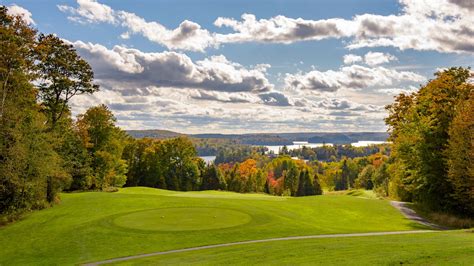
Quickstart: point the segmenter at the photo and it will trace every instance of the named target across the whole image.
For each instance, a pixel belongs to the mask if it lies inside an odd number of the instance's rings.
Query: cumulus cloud
[[[110,7],[104,4],[99,3],[95,0],[77,0],[78,7],[74,8],[66,5],[57,5],[58,9],[63,12],[69,13],[68,19],[76,22],[83,23],[101,23],[99,22],[117,23],[115,11]]]
[[[345,26],[349,26],[343,19],[333,19],[313,21],[300,18],[296,19],[290,18],[283,16],[278,16],[268,19],[256,19],[255,15],[251,14],[243,14],[240,21],[230,18],[218,17],[214,23],[218,27],[230,27],[236,33],[226,34],[216,34],[217,43],[249,42],[250,41],[284,43],[291,43],[296,41],[309,40],[320,40],[332,37],[337,38],[347,36],[348,32]]]
[[[212,56],[195,62],[184,54],[175,52],[147,53],[135,49],[119,46],[109,49],[101,45],[77,41],[72,43],[81,55],[90,62],[96,74],[96,80],[101,86],[101,91],[93,95],[82,95],[74,98],[72,104],[74,114],[84,112],[87,107],[103,103],[108,105],[116,114],[120,126],[131,129],[164,128],[181,131],[184,126],[188,132],[202,132],[204,127],[209,132],[230,132],[234,130],[259,131],[332,130],[336,127],[340,130],[357,130],[360,126],[367,130],[383,130],[383,122],[377,123],[383,114],[383,106],[361,103],[331,94],[323,95],[315,95],[306,90],[279,90],[265,78],[265,74],[270,65],[264,64],[256,65],[252,68],[247,68],[222,56]],[[334,71],[356,79],[365,76],[348,71],[356,66],[352,66]],[[335,83],[339,87],[343,77],[336,76]],[[320,75],[324,76],[331,72],[326,71]]]
[[[397,60],[397,58],[391,54],[378,52],[368,52],[364,57],[364,61],[367,65],[372,66],[378,65],[390,62],[391,61]]]
[[[392,95],[397,95],[402,93],[406,94],[410,94],[417,91],[418,89],[417,87],[413,86],[409,86],[406,88],[383,88],[378,90],[379,93],[382,93]]]
[[[364,60],[363,59],[361,56],[360,56],[352,54],[348,54],[343,56],[343,60],[344,64],[351,64],[356,63]]]
[[[36,24],[32,17],[32,13],[28,10],[20,6],[14,4],[12,5],[7,7],[8,9],[8,14],[12,16],[20,16],[23,20],[26,23],[32,25],[36,25]]]
[[[78,8],[65,5],[57,5],[60,11],[70,14],[68,18],[73,21],[81,23],[107,23],[122,26],[128,30],[121,35],[121,39],[129,39],[131,34],[139,34],[151,41],[159,44],[174,50],[179,50],[204,51],[205,48],[215,45],[213,36],[206,30],[202,29],[200,25],[194,22],[186,20],[182,22],[176,29],[169,29],[157,22],[149,22],[133,13],[122,11],[115,11],[110,7],[95,0],[77,0]]]
[[[408,49],[421,50],[432,50],[442,52],[452,52],[459,53],[466,52],[470,53],[474,52],[474,36],[473,32],[469,30],[474,22],[474,10],[460,6],[452,1],[444,0],[435,1],[425,0],[416,1],[414,0],[400,0],[404,12],[398,15],[392,15],[386,16],[367,14],[356,16],[353,21],[358,25],[354,40],[347,48],[354,49],[365,47],[373,47],[390,46],[398,48],[402,50]]]
[[[353,89],[361,89],[376,86],[389,86],[403,81],[416,82],[420,82],[425,80],[425,78],[417,73],[406,71],[398,71],[379,66],[372,68],[359,65],[342,66],[338,71],[330,70],[322,72],[317,70],[314,70],[306,73],[286,74],[285,81],[286,86],[292,90],[310,90],[322,92],[333,92],[342,88]]]
[[[243,92],[233,93],[215,91],[197,90],[189,90],[189,95],[192,99],[201,100],[215,101],[229,103],[256,103],[260,101],[257,96],[253,94]]]
[[[82,57],[89,61],[96,74],[96,78],[111,87],[115,86],[142,87],[152,86],[159,87],[192,88],[208,90],[234,92],[248,92],[259,93],[269,91],[274,87],[266,77],[266,68],[259,65],[255,68],[249,69],[239,64],[230,61],[223,56],[213,56],[194,62],[185,54],[174,52],[148,53],[135,49],[118,46],[109,49],[99,44],[86,43],[79,41],[72,43]]]
[[[197,23],[185,20],[176,29],[168,29],[157,21],[147,21],[133,13],[122,11],[114,11],[109,6],[101,4],[94,0],[78,0],[78,8],[63,5],[57,6],[61,11],[69,13],[71,20],[83,23],[93,23],[102,22],[120,25],[127,30],[121,37],[128,38],[132,34],[140,34],[151,41],[172,49],[202,51],[210,47],[217,47],[221,44],[226,43],[258,42],[269,43],[283,43],[287,44],[299,41],[319,40],[331,38],[344,38],[350,40],[346,48],[355,49],[366,47],[380,47],[389,46],[401,49],[428,50],[459,53],[465,52],[474,53],[474,32],[472,28],[474,21],[474,11],[472,1],[466,0],[399,0],[403,11],[399,14],[388,15],[366,14],[357,15],[351,19],[333,18],[321,20],[313,20],[280,16],[258,19],[252,14],[243,14],[240,20],[224,17],[219,17],[214,21],[215,26],[230,28],[231,33],[212,33],[202,27]]]
[[[270,92],[266,93],[263,93],[258,95],[263,102],[264,104],[278,106],[289,106],[291,105],[287,96],[286,97],[283,93],[277,92]]]
[[[157,22],[149,22],[133,13],[123,11],[119,11],[117,14],[117,18],[123,27],[127,28],[127,33],[121,35],[124,36],[128,36],[131,34],[140,34],[151,41],[162,45],[170,49],[179,50],[204,51],[205,48],[215,45],[213,37],[209,31],[202,29],[200,25],[191,21],[185,20],[175,29],[171,30]]]
[[[351,20],[336,18],[321,20],[294,19],[283,16],[278,16],[268,19],[257,19],[251,14],[243,14],[241,21],[230,18],[218,18],[214,24],[219,27],[230,27],[235,32],[228,34],[217,34],[218,42],[244,42],[253,41],[277,43],[289,43],[305,40],[319,40],[329,38],[345,38],[352,39],[347,48],[353,49],[365,47],[375,47],[392,46],[400,49],[431,50],[442,52],[474,52],[474,35],[471,29],[474,22],[474,8],[472,8],[472,1],[452,0],[400,0],[403,12],[396,15],[385,15],[367,14],[357,15]]]

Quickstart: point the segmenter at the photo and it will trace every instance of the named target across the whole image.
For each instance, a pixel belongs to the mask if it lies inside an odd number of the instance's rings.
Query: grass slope
[[[457,231],[455,232],[439,232],[423,234],[338,238],[273,242],[227,247],[173,254],[162,255],[119,263],[115,265],[398,265],[402,264],[431,265],[471,265],[474,261],[474,232]]]
[[[105,193],[95,192],[63,194],[61,204],[52,208],[32,213],[23,220],[0,229],[0,265],[47,264],[74,264],[145,253],[213,244],[274,237],[319,234],[408,230],[418,229],[422,227],[406,219],[386,201],[382,200],[361,198],[344,195],[334,195],[294,198],[275,197],[267,195],[209,191],[205,192],[177,192],[146,188],[127,188],[115,193]],[[138,219],[135,225],[125,216],[137,212],[167,208],[194,208],[215,208],[229,210],[248,215],[252,220],[233,227],[204,230],[161,231],[139,226],[145,221]],[[206,223],[211,219],[204,215],[201,222]],[[127,220],[128,226],[119,223],[123,219]],[[180,221],[175,221],[178,228]]]

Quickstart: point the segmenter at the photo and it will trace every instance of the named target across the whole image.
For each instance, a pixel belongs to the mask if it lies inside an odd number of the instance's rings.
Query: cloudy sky
[[[384,105],[389,104],[397,93],[413,91],[432,77],[434,72],[449,66],[472,66],[474,61],[474,0],[329,0],[313,1],[291,0],[257,1],[247,0],[161,1],[139,0],[132,1],[84,0],[70,1],[16,0],[0,2],[9,7],[12,14],[22,14],[26,21],[44,33],[54,33],[74,46],[82,57],[90,62],[101,91],[91,96],[78,96],[72,103],[74,114],[80,113],[90,106],[104,103],[114,111],[120,126],[126,129],[167,129],[187,133],[218,132],[222,133],[328,131],[334,132],[359,131],[384,131]]]

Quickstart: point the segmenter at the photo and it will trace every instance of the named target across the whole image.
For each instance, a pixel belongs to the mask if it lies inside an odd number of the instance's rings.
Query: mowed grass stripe
[[[242,194],[227,192],[177,192],[146,188],[126,188],[114,193],[93,192],[62,194],[62,203],[54,207],[32,213],[19,222],[0,228],[0,265],[50,264],[75,264],[83,262],[97,261],[140,254],[224,243],[281,237],[307,235],[415,230],[426,228],[405,218],[385,200],[365,199],[342,195],[329,195],[295,198],[286,198],[255,194]],[[252,219],[247,223],[232,227],[207,230],[158,231],[122,227],[115,224],[115,219],[129,213],[162,208],[184,208],[215,208],[233,210],[247,214]]]
[[[109,264],[116,265],[399,265],[403,264],[426,265],[473,265],[474,257],[474,233],[467,231],[445,231],[433,233],[394,235],[387,235],[356,237],[329,238],[294,240],[279,242],[256,243],[238,246],[232,246],[170,254],[165,254],[157,256],[124,261],[116,261]]]
[[[137,260],[146,259],[150,257],[155,257],[155,256],[172,254],[210,249],[243,245],[247,245],[251,244],[271,242],[282,241],[301,240],[314,239],[337,238],[359,237],[364,236],[379,236],[396,235],[409,234],[432,233],[436,231],[430,230],[417,230],[415,231],[406,231],[384,232],[362,233],[343,234],[321,235],[300,236],[290,237],[277,238],[254,240],[239,242],[226,243],[207,246],[203,246],[184,249],[165,251],[138,255],[107,260],[98,262],[89,263],[83,264],[86,266],[93,266],[97,265],[108,264],[132,260]]]

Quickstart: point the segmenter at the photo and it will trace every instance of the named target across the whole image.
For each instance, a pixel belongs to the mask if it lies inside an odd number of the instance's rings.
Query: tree
[[[285,145],[280,149],[279,154],[281,155],[285,155],[289,154],[289,151],[287,146]]]
[[[105,189],[111,186],[116,187],[120,187],[124,185],[126,181],[126,176],[127,166],[126,161],[122,159],[122,155],[125,144],[126,136],[122,130],[115,126],[115,118],[107,106],[103,105],[89,108],[84,114],[79,115],[76,124],[77,130],[83,144],[87,149],[92,158],[92,167],[94,175],[94,179],[92,183],[92,188]]]
[[[399,166],[393,171],[404,171],[392,175],[400,178],[396,181],[402,185],[407,197],[429,208],[440,210],[453,210],[453,206],[457,204],[452,198],[453,188],[448,178],[448,163],[445,150],[448,145],[450,125],[456,112],[455,108],[462,102],[467,100],[470,93],[473,89],[473,85],[467,82],[470,70],[462,68],[451,68],[445,71],[436,73],[436,78],[430,81],[417,92],[409,96],[403,95],[398,96],[395,103],[386,107],[389,112],[389,116],[385,121],[389,127],[390,139],[393,143],[392,148],[393,163]]]
[[[336,181],[336,190],[344,190],[348,189],[349,180],[350,176],[350,171],[347,163],[347,159],[343,159],[341,170],[340,177],[341,178]]]
[[[264,173],[261,169],[258,169],[258,170],[255,176],[256,180],[256,192],[264,192],[265,188],[266,180]]]
[[[448,180],[453,188],[452,196],[454,200],[454,207],[459,213],[463,213],[469,215],[474,215],[474,91],[471,91],[469,99],[458,104],[457,109],[449,130],[449,137],[448,146],[446,150],[447,163],[448,167]]]
[[[301,171],[299,175],[298,188],[296,195],[297,196],[305,196],[306,194],[306,190],[305,192],[306,186],[305,171]]]
[[[225,187],[225,182],[221,172],[219,168],[212,164],[210,164],[206,166],[202,175],[202,181],[200,189],[203,190],[215,190],[224,189]]]
[[[88,190],[92,185],[93,180],[92,163],[92,159],[76,131],[68,124],[63,133],[60,140],[61,140],[60,147],[56,149],[61,158],[63,169],[71,176],[72,180],[71,186],[65,189],[72,190]]]
[[[372,180],[375,170],[374,166],[369,164],[370,165],[365,166],[359,174],[357,179],[355,181],[355,188],[371,189],[373,188],[373,184]]]
[[[285,177],[284,188],[285,190],[288,189],[290,193],[291,196],[296,196],[298,188],[299,175],[299,171],[296,165],[292,164],[286,172]]]
[[[58,199],[58,193],[63,186],[67,186],[70,181],[67,174],[61,167],[60,158],[53,148],[53,136],[45,131],[45,118],[36,102],[37,93],[32,84],[36,78],[34,64],[36,31],[28,26],[20,17],[8,16],[6,7],[0,7],[0,124],[0,212],[2,216],[13,214],[26,210],[46,207]]]
[[[387,163],[383,163],[381,166],[376,169],[375,170],[372,176],[372,182],[374,186],[374,188],[377,193],[378,194],[382,196],[388,196],[388,192],[389,174],[387,168]]]
[[[42,101],[47,113],[48,121],[53,129],[57,122],[68,109],[68,103],[70,99],[76,95],[85,94],[91,94],[98,91],[98,85],[93,84],[93,79],[94,75],[89,64],[78,55],[72,45],[66,43],[59,38],[53,35],[46,35],[40,34],[37,47],[37,55],[39,75],[39,96]]]
[[[184,191],[195,190],[199,189],[199,169],[197,164],[194,159],[197,154],[194,146],[188,138],[182,137],[171,139],[164,141],[162,146],[157,155],[160,161],[159,163],[165,180],[167,189]]]
[[[4,118],[5,108],[8,108],[8,103],[15,103],[7,98],[14,98],[14,90],[17,90],[16,95],[20,91],[24,92],[24,96],[34,97],[35,95],[31,89],[31,85],[25,86],[29,81],[34,79],[34,75],[32,75],[34,68],[35,43],[36,31],[28,26],[19,16],[13,17],[7,14],[7,8],[4,6],[0,6],[0,81],[1,96],[0,111],[0,120]],[[18,83],[24,83],[21,87]],[[18,86],[11,86],[14,84]]]
[[[318,174],[315,174],[313,179],[314,195],[322,195],[323,191],[322,192],[322,187],[321,187]]]

